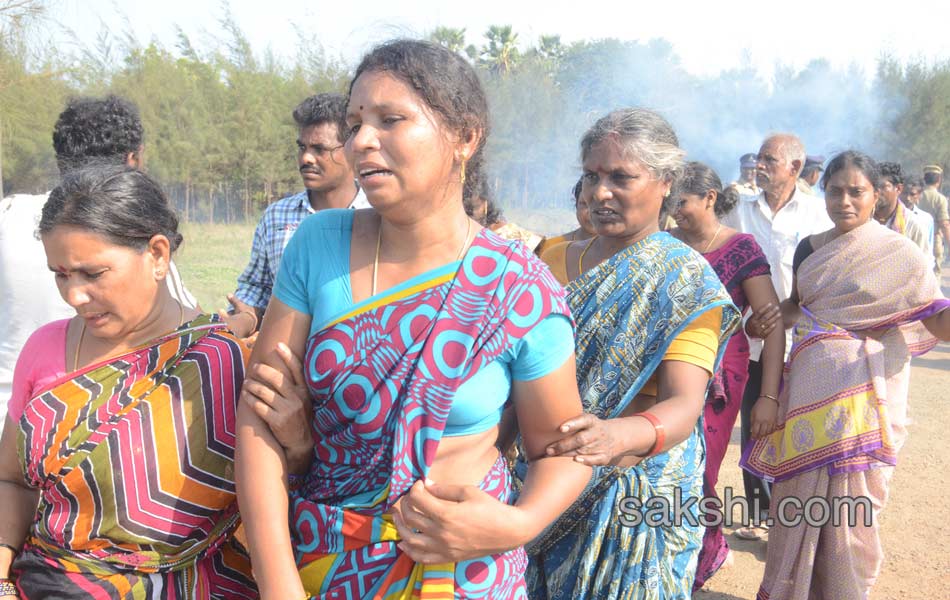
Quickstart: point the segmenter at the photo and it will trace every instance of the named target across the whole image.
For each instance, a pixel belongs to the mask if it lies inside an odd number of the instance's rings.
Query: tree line
[[[810,154],[828,154],[855,146],[882,160],[898,160],[912,174],[929,162],[950,166],[950,61],[902,63],[884,55],[873,74],[816,59],[800,70],[780,65],[767,77],[754,68],[749,57],[711,78],[687,73],[668,41],[585,40],[565,44],[557,34],[522,40],[510,25],[497,25],[486,30],[475,45],[465,29],[440,27],[425,36],[466,57],[476,68],[488,93],[492,114],[488,151],[490,188],[501,206],[532,209],[570,206],[570,190],[579,173],[578,139],[597,117],[616,107],[638,105],[657,109],[672,122],[691,158],[714,166],[726,182],[735,176],[740,154],[756,151],[764,136],[773,131],[790,131],[800,134]],[[255,218],[263,206],[301,187],[295,161],[293,107],[307,95],[329,91],[345,92],[353,66],[326,54],[313,36],[298,30],[297,52],[291,61],[255,49],[227,9],[220,20],[224,35],[210,48],[199,47],[180,29],[173,48],[154,41],[143,45],[129,33],[103,32],[92,46],[73,41],[65,53],[62,44],[31,44],[30,28],[42,17],[42,3],[32,0],[0,0],[0,180],[3,194],[45,192],[56,182],[57,172],[51,145],[51,128],[69,96],[115,93],[131,99],[140,109],[146,136],[146,166],[164,185],[185,219],[225,223]]]

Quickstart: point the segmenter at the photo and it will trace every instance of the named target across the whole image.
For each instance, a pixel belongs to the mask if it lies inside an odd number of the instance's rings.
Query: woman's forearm
[[[662,447],[656,452],[663,452],[686,440],[692,433],[702,409],[702,401],[687,395],[672,396],[654,405],[646,411],[657,417],[663,425],[665,440]],[[633,415],[614,419],[623,429],[624,456],[645,456],[652,450],[657,438],[656,431],[652,423],[643,417]]]
[[[509,547],[524,545],[539,535],[543,529],[552,523],[575,501],[589,481],[592,473],[591,467],[576,462],[570,457],[546,457],[531,461],[519,498],[515,505],[520,517],[520,522],[512,524],[512,532],[519,537]]]
[[[23,482],[0,481],[0,505],[3,509],[0,513],[0,543],[6,544],[18,549],[22,547],[37,509],[38,493],[35,489],[25,486]],[[11,564],[15,556],[13,552],[6,548],[0,547],[0,579],[9,577]]]
[[[762,377],[761,394],[766,394],[775,398],[778,397],[784,363],[785,343],[785,330],[776,327],[766,339],[763,348],[761,357],[762,369]]]
[[[306,596],[299,577],[292,550],[288,519],[287,465],[283,450],[266,425],[243,404],[239,407],[236,461],[236,480],[238,501],[248,541],[255,577],[263,599],[298,599]]]

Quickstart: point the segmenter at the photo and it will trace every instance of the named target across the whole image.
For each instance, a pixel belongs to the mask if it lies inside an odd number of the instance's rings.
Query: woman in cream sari
[[[828,212],[836,227],[802,241],[796,253],[794,295],[782,305],[787,324],[794,323],[794,344],[788,360],[785,385],[780,398],[779,429],[747,448],[741,464],[747,469],[773,481],[773,503],[779,508],[791,496],[802,502],[817,497],[833,503],[836,498],[870,498],[871,515],[860,506],[852,516],[855,526],[848,526],[849,506],[841,505],[841,526],[782,523],[782,515],[775,514],[776,524],[770,531],[765,575],[758,594],[759,599],[866,598],[884,561],[876,520],[888,497],[889,481],[906,436],[906,418],[911,357],[931,350],[939,339],[950,340],[950,303],[945,299],[924,255],[911,241],[872,220],[882,178],[873,159],[851,150],[831,160],[822,180]],[[784,516],[794,520],[798,513],[787,507]]]

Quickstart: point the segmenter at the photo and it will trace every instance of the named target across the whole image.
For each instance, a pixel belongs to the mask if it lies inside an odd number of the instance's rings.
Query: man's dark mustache
[[[311,167],[305,166],[299,168],[300,172],[307,172],[315,174],[319,174],[317,170]]]

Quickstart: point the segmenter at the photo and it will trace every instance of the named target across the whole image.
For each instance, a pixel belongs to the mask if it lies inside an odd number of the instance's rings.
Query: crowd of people
[[[268,205],[254,233],[250,259],[229,297],[231,309],[208,315],[188,292],[172,257],[183,241],[172,204],[143,166],[143,130],[134,105],[115,97],[71,99],[52,132],[61,181],[48,195],[14,195],[0,202],[0,317],[8,325],[0,345],[0,401],[6,401],[0,458],[0,600],[7,598],[689,598],[731,559],[721,526],[697,524],[698,506],[687,502],[688,519],[651,518],[651,504],[717,496],[718,477],[736,420],[740,420],[746,497],[762,509],[735,535],[767,541],[767,559],[758,599],[866,598],[884,561],[877,521],[905,432],[910,358],[950,338],[950,301],[943,298],[937,276],[950,241],[950,223],[938,165],[927,166],[922,183],[856,150],[817,158],[793,134],[774,134],[740,160],[740,180],[726,186],[710,166],[689,161],[671,124],[654,110],[621,107],[598,119],[579,142],[583,174],[572,192],[578,227],[547,240],[503,219],[485,183],[488,100],[470,63],[439,45],[399,39],[375,47],[360,62],[346,93],[308,97],[293,111],[303,191]],[[873,499],[871,519],[840,527],[766,519],[782,499],[859,497]]]

